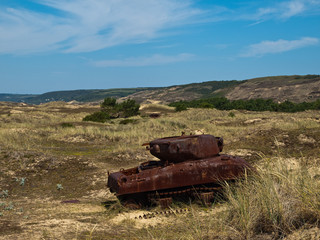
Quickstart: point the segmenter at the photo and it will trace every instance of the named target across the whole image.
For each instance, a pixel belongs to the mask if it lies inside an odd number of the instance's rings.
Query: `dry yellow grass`
[[[315,229],[319,220],[319,160],[320,124],[318,111],[310,111],[299,113],[283,113],[232,111],[235,117],[228,111],[220,111],[212,109],[193,109],[177,113],[165,106],[153,105],[144,108],[161,112],[161,117],[154,119],[143,116],[135,117],[137,123],[124,125],[119,123],[119,119],[104,124],[98,123],[83,122],[81,118],[98,109],[98,106],[80,105],[70,105],[63,103],[51,103],[37,106],[1,104],[0,110],[0,192],[8,190],[8,197],[0,199],[0,239],[29,239],[32,235],[34,239],[252,239],[257,237],[282,238],[311,227]],[[226,185],[226,199],[218,201],[212,207],[206,208],[195,204],[181,206],[190,209],[187,213],[157,218],[157,225],[150,225],[129,217],[121,221],[114,221],[121,214],[133,214],[119,205],[106,189],[107,171],[132,166],[152,158],[140,145],[156,138],[182,134],[181,133],[206,133],[224,137],[225,141],[224,152],[240,155],[255,165],[259,171],[259,176],[250,176],[244,181],[232,185]],[[79,205],[61,205],[60,201],[75,199],[80,201]],[[114,202],[107,208],[101,207],[101,202],[108,200]],[[9,206],[12,201],[13,210],[4,210]],[[25,178],[25,186],[19,184],[22,178]],[[62,184],[63,190],[57,190],[57,184]],[[178,203],[172,208],[182,208]],[[152,209],[146,212],[158,210]]]
[[[274,158],[265,158],[257,165],[258,171],[257,175],[251,176],[233,186],[227,185],[226,188],[227,203],[229,211],[226,215],[224,222],[234,236],[239,236],[243,239],[250,239],[261,232],[271,234],[273,238],[281,238],[293,231],[307,224],[315,224],[320,218],[320,182],[313,177],[311,171],[314,165],[305,165],[301,159],[298,159],[294,162],[287,162],[285,158],[279,157]],[[291,166],[295,162],[295,167]]]

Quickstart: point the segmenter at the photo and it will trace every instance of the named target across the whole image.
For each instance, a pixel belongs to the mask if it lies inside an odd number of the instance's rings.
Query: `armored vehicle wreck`
[[[111,192],[114,192],[120,201],[126,206],[130,208],[138,208],[142,206],[157,202],[164,208],[169,206],[172,201],[172,198],[186,196],[192,197],[199,196],[206,205],[213,199],[215,191],[221,188],[219,182],[233,180],[243,176],[245,171],[252,168],[246,161],[238,157],[220,154],[223,148],[223,139],[219,137],[215,137],[211,135],[184,135],[157,139],[145,144],[150,153],[159,159],[158,161],[150,161],[142,163],[137,167],[128,169],[122,169],[118,172],[110,173],[108,177],[108,186]]]

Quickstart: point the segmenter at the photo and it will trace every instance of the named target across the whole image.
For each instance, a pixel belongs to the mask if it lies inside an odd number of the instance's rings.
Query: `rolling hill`
[[[107,97],[121,98],[140,91],[154,90],[158,88],[122,88],[120,89],[88,90],[81,90],[59,91],[49,92],[42,94],[37,95],[19,94],[0,94],[0,101],[24,102],[31,104],[37,104],[55,101],[63,101],[67,102],[71,101],[86,102],[93,102],[102,100]]]
[[[177,101],[184,100],[190,100],[210,97],[217,96],[224,96],[223,91],[227,91],[233,89],[246,81],[234,81],[211,81],[199,83],[195,83],[183,85],[179,85],[163,88],[152,90],[148,90],[135,93],[127,96],[121,99],[124,100],[130,98],[135,100],[140,103],[146,103],[150,102],[155,103],[163,103],[165,104]]]
[[[241,99],[245,100],[261,98],[264,99],[271,99],[278,102],[282,102],[286,100],[293,102],[314,101],[320,98],[320,75],[293,75],[291,76],[280,76],[256,78],[242,81],[215,81],[190,84],[186,85],[174,86],[168,88],[143,91],[132,94],[122,99],[131,98],[139,102],[155,101],[159,103],[168,103],[183,100],[189,101],[196,99],[212,97],[219,97],[223,96],[231,100],[237,100]]]
[[[156,87],[107,89],[103,90],[84,90],[62,91],[49,92],[39,95],[17,94],[0,94],[0,101],[26,102],[32,104],[37,104],[54,101],[64,101],[93,102],[100,101],[107,97],[114,97],[123,100],[130,98],[135,100],[140,103],[163,103],[165,104],[177,101],[184,100],[191,101],[189,100],[212,97],[220,97],[224,96],[230,100],[237,100],[241,99],[245,100],[258,98],[269,99],[280,102],[287,100],[294,102],[314,101],[320,98],[320,75],[293,75],[291,76],[277,76],[256,78],[240,81],[233,80],[231,81],[209,81],[205,82],[154,88]]]
[[[242,99],[244,100],[261,98],[266,99],[272,99],[279,102],[282,102],[286,100],[297,103],[307,101],[314,101],[320,98],[320,75],[307,75],[303,76],[295,75],[293,76],[286,76],[268,77],[251,79],[241,84],[236,86],[232,90],[225,92],[224,96],[230,100],[237,100]]]

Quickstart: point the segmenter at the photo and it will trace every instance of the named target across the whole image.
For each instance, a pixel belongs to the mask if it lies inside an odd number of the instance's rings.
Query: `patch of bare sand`
[[[56,207],[55,207],[50,210],[56,211],[58,207],[58,211],[64,213],[75,213],[79,214],[88,213],[101,213],[105,212],[105,210],[104,206],[100,205],[92,204],[80,203],[76,203],[78,204],[60,204]]]
[[[115,224],[119,224],[124,221],[131,221],[136,228],[140,229],[144,227],[163,225],[174,223],[178,221],[183,221],[185,217],[189,214],[198,216],[202,218],[209,217],[226,210],[226,206],[218,206],[213,208],[209,208],[205,210],[181,209],[171,209],[163,210],[159,212],[149,211],[137,210],[119,214],[109,221]]]
[[[320,230],[318,227],[314,227],[314,228],[307,229],[303,229],[296,231],[289,235],[283,240],[319,240],[320,238]]]
[[[244,124],[253,124],[259,122],[263,121],[262,120],[261,118],[257,118],[255,119],[251,119],[244,121]]]
[[[250,156],[258,154],[257,152],[252,150],[246,149],[237,149],[235,150],[226,152],[228,153],[226,154],[237,156]]]
[[[144,101],[147,103],[145,103],[140,105],[140,109],[138,110],[141,110],[147,107],[148,107],[153,104],[157,105],[158,103],[160,106],[161,102],[162,101],[153,100],[149,99],[151,100],[148,99]]]
[[[17,217],[15,221],[17,230],[9,232],[4,235],[0,234],[0,240],[5,239],[19,239],[78,239],[77,235],[86,231],[89,233],[97,231],[105,231],[109,229],[110,225],[104,215],[106,211],[105,207],[101,205],[97,202],[93,203],[87,203],[80,199],[80,203],[71,204],[69,203],[61,203],[60,201],[47,199],[40,200],[24,199],[20,204],[24,203],[31,208],[25,210],[24,217],[20,217],[19,221]]]
[[[18,110],[17,110],[12,110],[11,109],[10,114],[21,114],[25,112]]]
[[[303,144],[305,143],[309,144],[313,144],[317,142],[316,141],[314,138],[307,136],[304,134],[300,134],[298,137],[299,142]]]
[[[105,188],[105,189],[96,190],[92,190],[85,196],[82,198],[89,199],[95,199],[95,200],[99,199],[100,200],[104,200],[109,199],[113,197],[113,195],[114,194],[110,193],[109,189]],[[103,181],[106,182],[108,181]]]
[[[137,228],[140,229],[146,227],[152,226],[156,226],[160,224],[167,224],[170,222],[174,222],[175,220],[175,215],[173,214],[169,215],[169,216],[158,214],[155,215],[155,212],[139,210],[134,210],[136,211],[125,212],[127,213],[121,213],[116,216],[112,219],[111,220],[112,223],[117,225],[125,221],[130,221],[135,224],[133,225]],[[144,217],[144,216],[148,216],[148,217]],[[151,217],[149,218],[149,216],[153,216]]]

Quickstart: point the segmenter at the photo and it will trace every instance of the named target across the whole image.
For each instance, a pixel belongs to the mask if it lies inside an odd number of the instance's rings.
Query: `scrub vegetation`
[[[55,102],[39,105],[31,105],[0,102],[0,239],[288,239],[318,239],[320,235],[319,223],[320,217],[320,145],[320,118],[318,110],[310,110],[297,113],[248,111],[244,110],[219,110],[212,108],[195,108],[177,112],[171,107],[160,105],[144,105],[140,107],[140,115],[125,118],[119,117],[103,123],[98,122],[82,121],[85,116],[101,110],[100,105],[78,104]],[[122,207],[114,196],[106,188],[107,172],[135,166],[142,162],[154,159],[141,145],[156,138],[181,135],[181,132],[199,134],[204,133],[223,137],[225,142],[224,153],[240,156],[246,159],[256,167],[258,173],[249,175],[243,180],[233,183],[225,184],[224,191],[216,197],[215,202],[210,206],[202,206],[199,202],[185,203],[174,202],[172,206],[173,214],[159,214],[152,218],[145,219],[138,216],[163,211],[157,207],[151,209],[129,210]]]
[[[277,103],[269,99],[262,99],[240,100],[235,100],[231,101],[224,97],[213,97],[215,98],[210,98],[188,101],[182,101],[171,103],[168,105],[176,108],[176,111],[180,111],[185,110],[188,108],[213,108],[221,110],[237,110],[260,111],[288,112],[300,112],[308,110],[320,110],[320,99],[313,102],[309,102],[295,103],[289,101],[285,101],[281,103]]]
[[[112,98],[108,97],[110,98],[105,98],[103,102],[100,105],[101,109],[99,112],[95,112],[83,118],[83,121],[86,121],[101,122],[103,123],[111,119],[120,118],[126,118],[134,116],[139,115],[139,111],[140,105],[135,102],[135,100],[128,99],[120,103],[117,103],[115,98]]]

